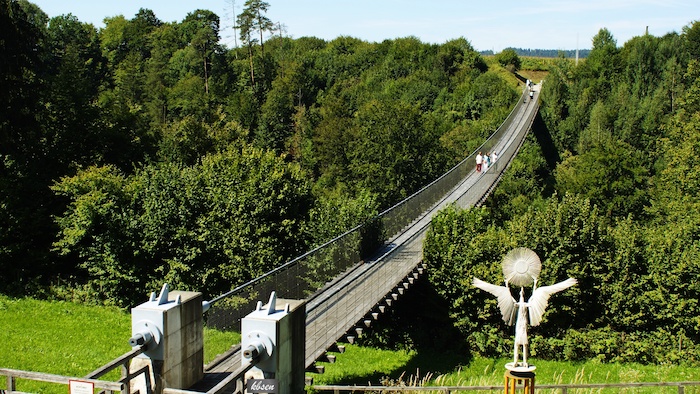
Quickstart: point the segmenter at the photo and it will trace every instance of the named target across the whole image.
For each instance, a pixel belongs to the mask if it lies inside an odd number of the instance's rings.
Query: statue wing
[[[473,281],[474,286],[492,294],[497,297],[498,303],[504,322],[509,325],[514,325],[516,314],[516,301],[512,296],[508,287],[495,285],[483,281],[475,277],[474,276]]]
[[[568,278],[568,279],[553,285],[540,287],[536,288],[528,301],[529,321],[531,326],[536,326],[540,324],[542,317],[547,306],[549,297],[553,294],[566,289],[576,284],[577,280],[573,278]]]

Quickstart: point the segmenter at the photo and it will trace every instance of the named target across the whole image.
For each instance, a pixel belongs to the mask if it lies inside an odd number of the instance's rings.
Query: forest
[[[146,8],[135,15],[108,17],[100,30],[69,14],[51,18],[27,0],[0,0],[0,108],[0,293],[130,307],[165,282],[178,289],[220,294],[293,258],[373,216],[430,182],[476,149],[507,115],[520,95],[515,63],[503,65],[476,52],[465,37],[430,45],[411,37],[372,43],[346,36],[327,41],[312,37],[286,38],[265,15],[267,2],[248,0],[238,19],[241,47],[228,49],[219,44],[219,17],[208,10],[195,10],[180,22],[164,22]],[[501,322],[494,300],[470,286],[473,275],[493,283],[501,282],[499,258],[516,246],[532,248],[542,259],[544,285],[572,275],[580,284],[552,298],[542,326],[533,331],[531,349],[534,357],[694,364],[700,362],[700,200],[700,132],[700,23],[694,22],[662,37],[638,36],[619,46],[609,30],[600,29],[585,60],[576,64],[563,55],[552,61],[542,90],[540,114],[522,150],[484,206],[467,210],[447,209],[434,219],[424,250],[432,290],[447,303],[451,320],[472,352],[488,356],[509,354],[511,330]]]
[[[100,30],[68,14],[50,18],[37,6],[25,0],[0,0],[3,31],[0,131],[0,267],[3,293],[129,306],[141,301],[150,289],[157,289],[165,282],[178,289],[203,291],[212,297],[260,275],[363,222],[425,185],[474,150],[504,119],[519,93],[516,80],[491,69],[465,38],[459,38],[440,45],[422,43],[414,36],[372,44],[348,36],[326,41],[312,37],[290,38],[273,29],[278,25],[265,17],[267,3],[251,0],[237,18],[241,47],[230,49],[219,45],[219,17],[208,10],[194,10],[180,22],[165,23],[146,8],[131,17],[109,16]]]
[[[512,347],[512,328],[502,323],[496,300],[471,286],[472,276],[494,283],[503,283],[500,259],[514,247],[527,247],[535,251],[543,262],[539,285],[553,284],[568,277],[578,278],[579,284],[556,296],[545,313],[546,324],[533,328],[530,349],[535,358],[698,365],[700,361],[700,176],[700,62],[700,22],[693,22],[677,32],[658,37],[647,35],[634,37],[620,47],[608,29],[602,29],[593,38],[590,56],[578,65],[560,58],[550,69],[542,90],[540,116],[516,160],[483,207],[466,210],[446,210],[433,220],[424,251],[433,289],[448,301],[449,314],[473,353],[491,355],[507,354]]]

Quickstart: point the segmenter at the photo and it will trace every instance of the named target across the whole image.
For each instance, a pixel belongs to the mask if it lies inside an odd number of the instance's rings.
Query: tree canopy
[[[229,49],[220,44],[220,18],[210,10],[194,9],[180,22],[165,22],[145,7],[132,16],[110,16],[100,30],[70,14],[49,18],[38,7],[24,0],[2,0],[1,102],[9,111],[0,111],[0,267],[7,276],[1,291],[73,297],[88,301],[128,305],[144,296],[137,291],[166,279],[181,288],[203,289],[215,296],[290,259],[358,224],[420,188],[459,160],[505,116],[518,93],[494,74],[465,38],[438,45],[422,43],[414,36],[372,44],[349,36],[327,41],[311,37],[292,39],[279,33],[267,15],[269,3],[248,0],[237,19],[243,47]]]
[[[452,315],[473,351],[493,357],[512,347],[512,332],[502,324],[495,302],[470,285],[473,276],[501,283],[500,260],[512,247],[531,247],[542,258],[541,286],[572,277],[579,279],[578,285],[556,296],[545,316],[545,323],[533,330],[530,347],[533,357],[573,360],[591,359],[659,364],[670,362],[697,365],[700,360],[697,275],[700,269],[697,172],[699,115],[698,96],[698,61],[691,55],[693,38],[699,22],[694,22],[679,34],[634,37],[619,48],[609,30],[603,28],[592,40],[593,45],[589,57],[578,65],[564,59],[553,62],[542,91],[541,122],[536,122],[532,133],[494,193],[481,208],[462,211],[448,209],[434,220],[424,250],[433,286],[444,297],[453,301]]]

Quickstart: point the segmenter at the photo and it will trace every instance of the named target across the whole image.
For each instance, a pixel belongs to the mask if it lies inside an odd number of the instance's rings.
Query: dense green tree
[[[62,180],[53,188],[72,202],[65,213],[57,219],[62,231],[55,245],[59,253],[77,258],[88,279],[84,282],[88,288],[99,289],[104,301],[123,303],[134,302],[135,290],[146,287],[157,287],[163,280],[183,289],[207,290],[209,295],[215,295],[261,274],[301,253],[308,247],[306,223],[311,206],[310,184],[298,165],[286,163],[271,152],[245,147],[241,149],[232,149],[204,157],[201,164],[190,166],[168,163],[148,166],[134,176],[124,176],[111,167],[94,167]]]
[[[611,32],[604,27],[592,38],[592,48],[587,60],[581,65],[584,73],[583,77],[590,77],[592,94],[599,98],[606,97],[609,92],[613,82],[620,78],[620,69],[622,65],[618,56],[620,51],[617,46],[617,42]]]
[[[130,214],[133,189],[129,187],[129,181],[112,166],[90,167],[79,172],[76,176],[63,178],[57,185],[53,186],[54,191],[69,198],[71,202],[65,213],[56,219],[61,232],[53,247],[57,252],[76,262],[77,267],[65,273],[66,279],[75,278],[80,282],[92,277],[92,289],[99,292],[101,301],[120,302],[127,302],[134,291],[142,287],[147,276],[140,269],[140,259],[129,258],[138,255],[139,245],[129,235],[135,231],[136,222],[130,219]]]
[[[165,124],[174,117],[170,110],[169,102],[168,89],[176,83],[176,74],[170,70],[170,62],[174,55],[182,45],[181,35],[177,25],[173,24],[163,24],[149,34],[151,39],[153,48],[151,52],[151,57],[146,60],[144,72],[145,74],[145,82],[148,87],[145,99],[145,106],[148,113],[151,127],[157,129]]]
[[[468,41],[462,37],[458,39],[451,40],[440,46],[437,53],[437,62],[442,70],[448,75],[454,75],[458,73],[465,73],[470,74],[474,72],[479,73],[485,72],[488,68],[482,57],[476,52]]]
[[[541,105],[540,112],[548,131],[554,138],[554,143],[559,150],[569,149],[575,145],[572,134],[566,133],[555,133],[562,123],[569,115],[568,100],[571,81],[573,72],[571,62],[564,59],[559,59],[549,72],[546,83],[546,88],[542,89],[540,96]]]
[[[184,39],[190,43],[191,47],[195,50],[201,66],[201,72],[199,74],[203,80],[205,93],[209,95],[209,82],[212,71],[212,57],[214,53],[218,51],[219,33],[219,17],[211,11],[203,10],[197,10],[187,15],[182,24],[182,30],[184,34]]]
[[[504,103],[513,103],[516,98],[516,93],[507,88],[507,83],[496,75],[492,73],[485,73],[480,75],[468,84],[468,89],[465,93],[464,102],[466,109],[466,115],[469,119],[476,120],[491,116],[495,117],[494,130],[500,123],[500,121],[503,117],[503,111],[507,111],[508,106]],[[501,113],[493,114],[496,110]]]
[[[272,22],[265,14],[269,8],[269,4],[260,0],[246,0],[242,13],[237,16],[236,23],[239,30],[240,38],[242,43],[247,46],[250,68],[251,85],[255,86],[255,75],[253,61],[254,54],[253,46],[259,44],[261,48],[261,53],[264,58],[264,47],[263,36],[266,31],[273,31],[274,25]],[[256,31],[259,35],[260,39],[254,38]]]
[[[350,131],[352,126],[352,112],[354,104],[350,100],[347,94],[337,95],[337,86],[321,99],[322,105],[315,110],[318,114],[319,119],[315,128],[313,137],[314,149],[317,162],[317,170],[319,174],[319,183],[331,188],[334,183],[349,179],[348,152],[349,146],[354,137]]]
[[[550,301],[544,324],[531,332],[533,342],[538,338],[561,339],[567,329],[584,327],[602,320],[601,312],[602,300],[596,285],[597,279],[605,269],[603,262],[607,256],[609,240],[604,220],[598,215],[596,208],[585,199],[573,196],[566,196],[560,199],[552,199],[545,204],[532,206],[522,215],[502,223],[495,223],[483,207],[467,210],[447,209],[434,219],[424,247],[425,260],[429,265],[430,280],[438,294],[453,302],[450,314],[454,317],[456,326],[468,337],[473,351],[493,356],[503,356],[510,353],[508,342],[512,335],[512,328],[503,324],[496,300],[471,285],[472,277],[477,277],[492,283],[502,282],[503,276],[499,261],[511,248],[523,246],[533,249],[543,261],[543,269],[539,279],[542,285],[554,283],[570,276],[579,279],[579,285],[557,296],[557,302]]]
[[[148,35],[163,24],[155,15],[152,10],[141,8],[138,12],[132,19],[128,20],[122,15],[105,18],[105,28],[100,30],[101,42],[104,54],[111,64],[117,65],[123,61],[129,54],[134,54],[141,62],[151,56],[151,50],[155,48]]]
[[[36,127],[36,119],[34,118],[39,102],[37,91],[40,81],[37,76],[41,70],[41,61],[39,47],[45,31],[45,24],[48,19],[44,13],[44,24],[40,25],[31,17],[17,1],[3,0],[1,4],[0,21],[5,27],[2,32],[2,40],[0,40],[0,75],[3,87],[0,91],[0,104],[4,110],[0,112],[0,155],[21,155],[23,150],[32,148],[37,141],[31,138],[32,134],[36,134],[38,130],[32,128]],[[39,19],[41,14],[36,14]]]
[[[700,101],[697,97],[700,92],[700,64],[696,61],[692,61],[689,65],[687,75],[693,82],[688,86],[688,90],[679,100],[679,111],[670,119],[667,137],[660,144],[661,157],[663,158],[653,193],[653,210],[660,225],[664,227],[680,224],[693,226],[699,206],[700,184],[697,177],[700,164],[698,160],[700,149],[700,107]]]
[[[47,268],[46,243],[48,234],[52,229],[40,216],[51,214],[47,209],[51,201],[46,197],[43,161],[37,160],[43,157],[41,144],[42,136],[38,116],[41,106],[40,92],[42,87],[40,77],[44,67],[41,55],[41,45],[44,38],[48,17],[38,9],[30,9],[31,3],[3,0],[0,4],[0,53],[0,120],[0,267],[6,278],[0,286],[2,290],[23,290],[38,273]]]
[[[260,123],[256,132],[255,139],[257,144],[263,147],[277,151],[282,151],[288,143],[288,140],[294,131],[293,119],[296,109],[299,91],[302,89],[302,70],[298,64],[290,64],[283,75],[281,75],[272,82],[272,87],[266,95],[266,99],[260,110]]]
[[[661,74],[663,65],[660,58],[656,56],[660,39],[649,35],[635,37],[625,43],[619,54],[626,65],[625,71],[627,84],[631,87],[631,94],[635,97],[643,97],[652,93],[659,81],[658,78]]]
[[[696,59],[700,58],[700,21],[697,20],[683,27],[682,32],[685,53],[687,57],[687,60]]]
[[[230,117],[220,111],[210,120],[199,120],[192,116],[188,116],[178,121],[170,122],[162,131],[162,135],[159,146],[158,156],[163,161],[191,165],[196,164],[202,157],[212,153],[223,152],[236,143],[244,139],[244,130],[235,122],[230,121]]]
[[[513,219],[523,214],[533,206],[544,203],[546,197],[551,196],[551,170],[548,168],[541,149],[530,133],[517,155],[509,165],[508,170],[504,174],[498,185],[484,203],[484,206],[491,208],[490,214],[493,221],[497,223]]]
[[[46,111],[43,111],[47,153],[54,156],[57,166],[52,167],[58,172],[53,176],[59,176],[68,168],[78,165],[84,165],[100,161],[105,147],[101,146],[99,111],[96,103],[102,79],[105,74],[104,60],[100,48],[96,29],[92,25],[81,23],[75,16],[67,15],[52,18],[49,22],[47,33],[47,61],[49,73],[46,77],[48,86],[45,102]]]
[[[643,165],[644,161],[642,155],[629,145],[616,141],[609,141],[592,146],[585,152],[565,159],[557,168],[556,172],[557,188],[561,193],[574,193],[585,196],[601,208],[608,217],[624,217],[628,215],[640,215],[649,198],[648,187],[648,172]]]
[[[520,69],[521,65],[521,61],[515,50],[511,48],[507,48],[496,55],[496,59],[500,65],[506,68],[512,72],[516,72]]]
[[[437,173],[433,168],[440,168],[439,157],[432,147],[440,144],[437,135],[439,131],[428,116],[422,114],[417,106],[398,101],[385,101],[371,100],[358,109],[353,126],[354,137],[349,146],[349,166],[354,187],[369,190],[380,195],[380,200],[384,206],[405,197],[426,183]]]

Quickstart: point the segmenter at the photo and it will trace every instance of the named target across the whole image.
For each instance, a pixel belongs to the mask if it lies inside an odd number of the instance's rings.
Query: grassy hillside
[[[55,302],[41,301],[27,298],[17,299],[0,296],[0,367],[80,377],[85,375],[111,360],[129,351],[128,339],[131,335],[131,318],[128,312],[118,308],[90,306],[65,302]],[[205,347],[205,363],[229,348],[232,344],[240,342],[240,335],[236,333],[224,333],[213,330],[205,329],[204,335]],[[65,393],[65,386],[43,384],[27,381],[19,381],[17,390],[29,392],[54,392]],[[108,375],[105,380],[118,379],[118,374]],[[5,379],[0,377],[0,387],[6,387]]]
[[[31,299],[16,299],[0,296],[0,367],[59,374],[80,377],[129,350],[127,342],[131,330],[130,315],[125,311],[117,308],[80,305],[66,302],[50,302]],[[494,360],[464,356],[464,364],[454,371],[438,375],[430,368],[440,363],[416,351],[393,351],[350,345],[346,345],[347,352],[338,355],[336,364],[324,363],[327,373],[313,376],[315,384],[386,384],[395,385],[429,381],[439,385],[497,385],[502,383],[504,359]],[[700,381],[700,369],[671,366],[653,366],[608,364],[592,361],[585,363],[549,362],[534,360],[538,368],[538,383],[543,384],[570,383],[598,383],[676,381]],[[227,349],[234,343],[240,342],[240,334],[226,333],[205,329],[205,363]],[[27,392],[45,392],[65,393],[66,387],[19,380],[18,389]],[[0,387],[6,387],[5,378],[0,378]],[[113,380],[117,376],[107,376]]]
[[[344,384],[404,386],[428,385],[445,386],[497,386],[503,384],[504,365],[511,360],[507,359],[489,359],[481,357],[470,358],[464,354],[464,364],[451,372],[442,374],[434,373],[431,368],[437,360],[432,363],[418,360],[425,359],[418,351],[391,351],[367,348],[346,344],[346,352],[337,356],[336,363],[318,363],[325,366],[325,374],[313,375],[315,384],[323,385]],[[537,384],[598,384],[652,382],[684,382],[700,380],[700,372],[697,368],[683,367],[671,365],[657,366],[634,364],[606,364],[595,360],[584,362],[543,361],[535,359],[530,360],[537,366]],[[652,387],[602,390],[582,389],[578,393],[675,393],[679,391],[676,387]],[[699,393],[700,387],[689,387],[685,389],[687,393]]]

